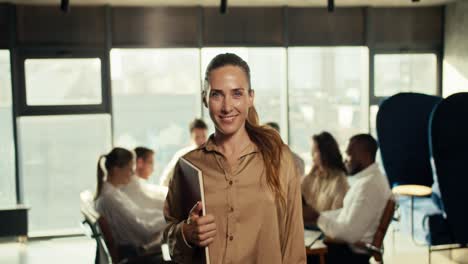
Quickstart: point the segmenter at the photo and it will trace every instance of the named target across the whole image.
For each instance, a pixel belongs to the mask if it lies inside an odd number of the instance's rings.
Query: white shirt
[[[197,146],[195,145],[191,145],[191,146],[183,148],[175,153],[171,160],[165,168],[161,176],[160,180],[160,184],[161,186],[165,186],[167,187],[174,174],[174,170],[177,163],[180,158],[189,152],[197,148]]]
[[[329,237],[335,239],[344,241],[351,244],[359,241],[371,243],[380,222],[381,217],[388,200],[392,194],[387,180],[380,171],[376,162],[353,177],[353,182],[344,198],[343,204],[343,208],[331,211],[322,212],[317,223],[320,229]]]
[[[108,182],[104,182],[101,193],[96,202],[96,209],[100,214],[106,218],[115,241],[119,245],[132,245],[136,247],[144,244],[159,238],[159,237],[166,225],[162,210],[156,209],[142,209],[137,205],[125,194]]]
[[[165,198],[166,197],[168,188],[163,186],[158,186],[147,183],[145,180],[135,175],[131,177],[130,183],[119,189],[126,194],[131,200],[141,208],[150,209],[158,209],[163,210]]]

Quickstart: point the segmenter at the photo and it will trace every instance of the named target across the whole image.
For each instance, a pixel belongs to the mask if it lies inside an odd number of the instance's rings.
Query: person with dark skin
[[[353,177],[353,183],[344,198],[343,208],[331,211],[325,211],[320,213],[310,207],[303,207],[303,214],[305,225],[316,224],[328,238],[344,242],[344,244],[329,244],[326,263],[368,263],[370,256],[360,249],[352,245],[357,242],[371,243],[378,226],[380,218],[388,200],[392,195],[387,179],[383,176],[375,162],[375,157],[378,147],[377,143],[370,134],[360,134],[352,137],[350,140],[346,150],[345,164],[348,174]]]

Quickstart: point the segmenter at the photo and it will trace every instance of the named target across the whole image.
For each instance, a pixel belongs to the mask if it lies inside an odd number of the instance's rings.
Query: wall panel
[[[364,45],[365,41],[365,8],[338,8],[333,12],[329,12],[324,8],[288,8],[288,26],[289,44],[292,46],[321,46],[344,45]]]
[[[196,7],[180,8],[158,8],[128,7],[119,7],[113,8],[112,23],[112,41],[114,46],[132,46],[155,47],[195,47],[199,45],[200,27],[200,9]]]
[[[284,16],[283,8],[269,7],[263,8],[229,8],[227,14],[220,14],[218,8],[203,8],[203,46],[234,46],[238,45],[245,46],[283,46],[285,42],[283,26]]]
[[[405,47],[410,48],[426,47],[427,48],[442,48],[443,20],[443,7],[430,7],[428,8],[378,8],[370,9],[369,14],[369,44],[374,47],[381,48]]]
[[[0,4],[0,48],[8,48],[10,38],[9,21],[9,14],[10,6],[9,6],[5,4]]]
[[[58,6],[17,6],[17,37],[18,45],[24,45],[28,46],[37,45],[69,45],[92,46],[99,46],[105,44],[106,28],[105,24],[106,20],[106,16],[105,7],[78,7],[72,6],[69,12],[65,13],[60,10]]]

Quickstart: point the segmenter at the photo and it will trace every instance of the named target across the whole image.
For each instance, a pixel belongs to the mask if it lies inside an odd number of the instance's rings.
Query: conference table
[[[318,256],[320,261],[320,264],[325,264],[325,256],[328,251],[326,244],[322,241],[324,240],[319,238],[322,236],[320,231],[317,231],[305,230],[304,237],[305,243],[305,247],[307,256]]]

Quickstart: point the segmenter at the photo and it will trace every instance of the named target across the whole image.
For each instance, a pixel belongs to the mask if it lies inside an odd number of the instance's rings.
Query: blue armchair
[[[383,101],[380,106],[377,116],[376,124],[377,126],[377,133],[383,165],[391,187],[404,184],[413,184],[431,186],[433,182],[432,171],[430,163],[430,157],[429,146],[427,138],[427,133],[429,125],[429,118],[433,108],[442,99],[439,97],[413,93],[399,93]]]
[[[383,101],[377,115],[377,132],[383,166],[391,187],[409,184],[422,185],[430,187],[434,183],[430,155],[428,135],[430,117],[434,107],[443,99],[440,97],[414,93],[399,93]],[[427,215],[442,214],[440,206],[433,197],[413,197],[401,196],[396,199],[399,206],[400,220],[397,227],[403,232],[412,235],[415,241],[423,241],[426,245],[429,241],[430,233],[425,226]]]
[[[440,214],[433,214],[428,217],[428,225],[431,234],[429,241],[431,245],[452,244],[468,245],[468,212],[466,209],[468,182],[468,93],[459,93],[448,97],[438,104],[432,113],[429,133],[430,137],[430,148],[433,159],[433,163],[436,175],[438,180],[440,192],[439,194],[443,205],[444,213]]]

